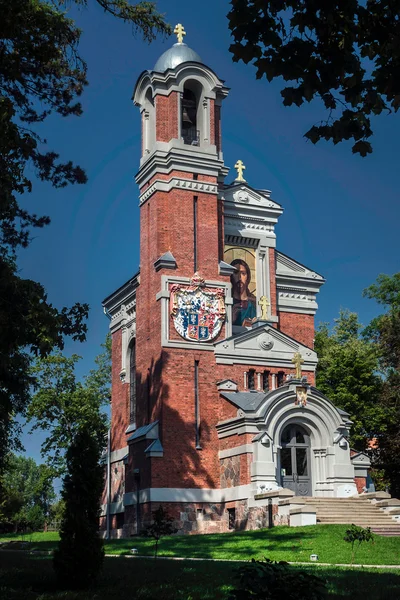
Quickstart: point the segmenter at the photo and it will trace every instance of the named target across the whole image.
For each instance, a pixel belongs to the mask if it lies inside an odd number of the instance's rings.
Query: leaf
[[[366,141],[362,140],[361,140],[359,141],[358,141],[353,145],[352,150],[353,154],[359,153],[362,157],[364,157],[368,154],[372,153],[372,147],[370,143]]]

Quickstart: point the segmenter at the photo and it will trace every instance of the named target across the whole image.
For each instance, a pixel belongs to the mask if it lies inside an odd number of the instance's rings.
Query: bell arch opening
[[[203,97],[203,88],[200,82],[195,80],[187,80],[184,84],[181,96],[180,120],[181,124],[181,137],[185,145],[199,146],[204,136],[205,119],[203,113],[200,109]]]

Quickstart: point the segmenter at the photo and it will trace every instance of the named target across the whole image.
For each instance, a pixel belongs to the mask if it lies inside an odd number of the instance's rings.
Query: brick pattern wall
[[[156,141],[164,142],[168,142],[172,139],[176,139],[179,137],[178,128],[178,92],[173,91],[168,96],[158,95],[155,96],[156,119]]]
[[[314,345],[315,330],[314,323],[314,316],[312,315],[283,312],[279,312],[279,327],[281,331],[298,341],[310,348],[313,349]]]
[[[119,330],[112,334],[112,392],[111,415],[111,450],[114,451],[126,446],[126,437],[125,432],[129,424],[129,385],[122,383],[120,379],[121,366],[122,332],[123,331]]]

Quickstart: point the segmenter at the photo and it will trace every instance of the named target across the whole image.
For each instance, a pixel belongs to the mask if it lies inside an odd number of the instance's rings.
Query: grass
[[[159,555],[189,558],[210,558],[230,560],[248,560],[252,558],[262,558],[266,556],[275,560],[284,560],[292,562],[309,562],[311,553],[318,554],[320,562],[333,564],[340,563],[351,563],[351,545],[343,541],[346,525],[318,525],[305,527],[291,528],[282,526],[271,529],[220,534],[185,536],[172,536],[160,539]],[[367,565],[400,565],[400,538],[375,535],[372,542],[364,543],[355,555],[355,563]],[[129,554],[131,548],[137,548],[140,555],[152,556],[154,544],[152,539],[141,537],[105,542],[105,553],[120,555]],[[58,537],[55,532],[32,534],[32,547],[45,550],[54,548]],[[9,539],[19,539],[14,536],[0,536],[0,542]]]
[[[34,557],[19,552],[3,551],[0,556],[0,600],[121,600],[121,598],[143,600],[228,600],[229,594],[233,587],[236,565],[228,562],[175,561],[119,557],[106,558],[102,574],[95,588],[78,592],[57,590],[51,560]],[[367,569],[347,569],[315,567],[306,567],[326,580],[328,584],[329,600],[363,600],[367,597],[374,600],[386,600],[400,597],[400,574],[396,572]]]

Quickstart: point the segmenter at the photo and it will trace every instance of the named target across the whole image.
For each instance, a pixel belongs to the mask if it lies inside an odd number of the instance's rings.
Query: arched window
[[[183,93],[181,101],[181,111],[182,137],[185,144],[194,145],[199,145],[199,135],[197,119],[197,102],[195,93],[191,90],[185,87]]]
[[[136,424],[136,344],[134,339],[131,344],[130,351],[130,423]]]

